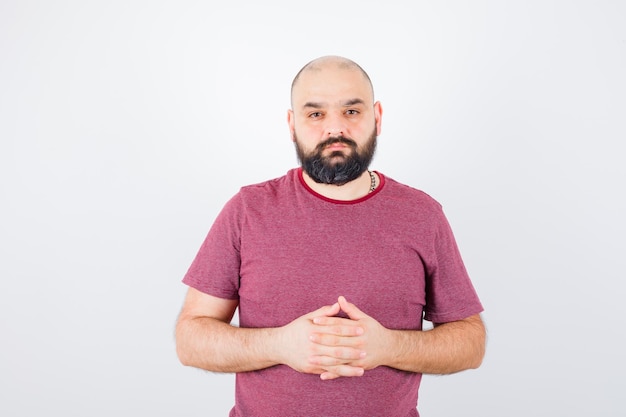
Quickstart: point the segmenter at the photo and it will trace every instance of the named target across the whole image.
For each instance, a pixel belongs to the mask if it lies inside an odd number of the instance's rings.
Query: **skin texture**
[[[387,366],[406,371],[434,374],[447,374],[478,367],[481,363],[485,352],[485,328],[479,315],[453,322],[437,324],[429,331],[393,330],[385,328],[374,318],[367,315],[343,297],[339,297],[334,303],[304,315],[284,326],[275,328],[253,329],[233,327],[230,323],[237,307],[237,301],[217,298],[189,288],[176,327],[176,347],[180,361],[185,365],[217,372],[246,372],[283,364],[303,373],[317,374],[324,380],[342,377],[354,377],[379,366]],[[353,140],[362,147],[374,133],[381,133],[382,108],[379,102],[375,102],[371,84],[366,74],[354,62],[338,57],[323,57],[307,65],[294,80],[292,91],[292,109],[288,110],[287,120],[292,138],[303,150],[311,152],[317,145],[330,137],[343,136]],[[352,200],[367,195],[370,185],[369,173],[365,172],[360,177],[343,185],[319,184],[304,174],[306,183],[318,193],[335,200]],[[328,146],[324,153],[352,151],[344,145]],[[346,313],[348,318],[333,317],[341,310]]]

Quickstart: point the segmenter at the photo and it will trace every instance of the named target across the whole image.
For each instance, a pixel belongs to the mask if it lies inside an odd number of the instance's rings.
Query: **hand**
[[[363,334],[363,329],[352,320],[334,317],[340,310],[339,302],[330,306],[326,306],[298,318],[287,325],[280,328],[277,340],[280,359],[279,362],[287,365],[298,372],[318,374],[324,379],[332,379],[342,376],[361,376],[364,371],[361,367],[349,365],[364,356],[363,351],[355,347],[355,343],[349,340]],[[321,336],[334,340],[334,344],[326,344],[316,342]],[[325,324],[324,320],[333,318],[333,325]]]
[[[327,316],[314,317],[314,323],[323,326],[321,331],[313,334],[312,341],[328,349],[318,349],[328,353],[330,348],[331,355],[317,355],[312,357],[313,363],[317,365],[326,367],[327,371],[319,376],[323,379],[332,379],[342,376],[354,376],[342,373],[345,368],[368,370],[384,364],[386,360],[385,355],[391,351],[388,345],[390,338],[389,331],[376,320],[364,313],[353,304],[348,302],[344,297],[340,295],[337,305],[348,315],[349,319]],[[347,349],[353,349],[361,352],[358,358],[351,361],[346,361],[337,357],[333,352],[340,352]],[[347,337],[339,332],[351,327],[359,330],[354,331]]]

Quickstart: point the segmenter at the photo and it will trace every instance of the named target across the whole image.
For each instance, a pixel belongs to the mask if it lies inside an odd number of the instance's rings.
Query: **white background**
[[[623,416],[624,314],[626,179],[623,144],[626,139],[626,4],[620,1],[313,1],[1,1],[0,9],[0,415],[7,416],[226,416],[233,402],[233,376],[212,374],[180,366],[175,355],[173,329],[186,287],[179,283],[219,209],[240,186],[282,175],[297,163],[286,124],[291,79],[304,63],[323,54],[339,54],[354,59],[368,71],[384,108],[383,130],[372,168],[429,193],[443,204],[484,305],[489,335],[487,356],[481,369],[445,377],[425,376],[420,394],[422,416]]]

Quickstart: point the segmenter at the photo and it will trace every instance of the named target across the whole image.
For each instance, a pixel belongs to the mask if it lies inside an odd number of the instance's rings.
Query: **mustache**
[[[341,136],[337,136],[339,137],[331,137],[322,142],[317,145],[316,149],[320,152],[326,147],[337,143],[341,143],[349,146],[353,148],[357,148],[357,144],[354,140]]]

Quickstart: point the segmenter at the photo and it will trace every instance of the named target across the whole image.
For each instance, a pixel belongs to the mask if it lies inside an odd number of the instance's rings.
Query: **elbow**
[[[181,345],[178,341],[176,347],[176,352],[179,362],[184,366],[192,366],[192,362],[189,356],[186,351]]]
[[[176,354],[179,361],[182,365],[187,366],[193,366],[192,357],[189,350],[186,346],[184,334],[183,329],[183,325],[179,322],[176,327],[175,334],[175,340]]]
[[[486,330],[482,321],[479,320],[471,324],[471,330],[468,334],[466,348],[463,355],[463,361],[462,370],[478,369],[482,365],[486,351]]]
[[[475,347],[474,352],[470,360],[469,369],[475,369],[479,368],[482,364],[486,353],[486,332],[484,326],[481,326],[482,328]]]
[[[484,349],[482,351],[474,355],[471,359],[469,363],[468,369],[477,369],[482,365],[485,353]]]

